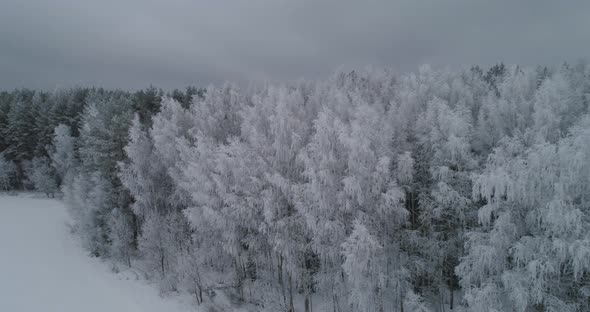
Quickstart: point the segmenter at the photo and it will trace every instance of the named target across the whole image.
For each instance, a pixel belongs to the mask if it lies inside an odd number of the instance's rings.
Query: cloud
[[[575,61],[590,54],[590,17],[590,1],[527,1],[419,0],[387,1],[309,0],[287,1],[283,0],[219,1],[179,0],[158,1],[132,0],[79,1],[69,0],[5,0],[0,3],[0,90],[18,87],[49,88],[77,85],[98,85],[107,87],[142,88],[152,84],[167,88],[232,81],[312,79],[325,77],[338,67],[386,66],[401,71],[414,70],[421,62],[439,66],[481,63],[490,64],[500,61],[524,64],[552,64],[564,61]]]

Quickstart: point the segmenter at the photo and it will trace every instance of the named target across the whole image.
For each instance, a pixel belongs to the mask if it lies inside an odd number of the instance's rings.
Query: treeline
[[[143,269],[166,291],[187,291],[201,304],[222,289],[265,311],[442,311],[448,309],[470,311],[590,311],[590,290],[590,68],[584,64],[532,68],[498,65],[488,69],[434,70],[424,65],[418,72],[398,76],[386,70],[339,72],[326,81],[261,86],[242,91],[232,84],[165,94],[152,88],[134,93],[96,89],[75,89],[49,93],[20,90],[0,94],[0,187],[7,189],[35,188],[50,195],[59,189],[76,222],[76,230],[91,253]]]
[[[38,180],[45,180],[46,186],[41,189],[50,194],[56,193],[61,182],[62,174],[55,172],[61,170],[51,163],[51,158],[55,152],[55,140],[66,134],[75,138],[80,137],[83,118],[89,118],[88,102],[95,106],[107,101],[109,106],[115,107],[119,106],[120,112],[131,116],[135,113],[144,118],[155,114],[159,109],[161,97],[165,95],[174,99],[183,105],[188,106],[194,96],[202,96],[204,91],[191,86],[184,91],[178,90],[165,94],[162,90],[152,87],[134,93],[118,90],[112,91],[99,88],[75,88],[67,90],[56,90],[52,92],[30,90],[26,89],[0,92],[0,161],[3,174],[0,177],[0,190],[41,188],[35,181],[33,171],[37,171]],[[128,126],[120,133],[115,133],[108,140],[126,140]],[[42,176],[52,176],[48,179],[42,179]]]

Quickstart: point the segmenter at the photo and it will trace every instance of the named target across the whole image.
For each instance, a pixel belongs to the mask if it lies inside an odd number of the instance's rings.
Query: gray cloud
[[[300,0],[296,1],[276,0],[225,1],[174,0],[162,1],[128,0],[81,1],[77,0],[2,0],[0,4],[0,89],[27,87],[48,89],[76,85],[98,85],[107,87],[142,88],[152,84],[166,88],[208,84],[228,80],[241,82],[265,80],[290,80],[304,77],[314,79],[328,76],[337,67],[385,66],[400,71],[414,70],[420,63],[429,63],[435,66],[503,62],[526,64],[552,64],[564,61],[575,61],[590,54],[590,1],[431,0],[371,1]]]

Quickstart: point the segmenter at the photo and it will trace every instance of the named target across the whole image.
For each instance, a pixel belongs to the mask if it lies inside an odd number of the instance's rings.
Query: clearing
[[[11,196],[0,194],[0,311],[23,312],[34,312],[38,311],[51,312],[115,312],[119,311],[132,312],[172,312],[197,311],[190,299],[183,296],[161,297],[157,289],[142,280],[137,280],[128,274],[116,274],[112,272],[109,265],[98,259],[92,258],[81,248],[76,240],[70,233],[67,225],[70,220],[63,203],[57,200],[35,198],[31,195]]]

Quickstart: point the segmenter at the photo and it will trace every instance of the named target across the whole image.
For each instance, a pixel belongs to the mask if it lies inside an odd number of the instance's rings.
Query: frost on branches
[[[590,292],[590,68],[582,63],[551,68],[496,65],[486,70],[477,66],[453,71],[421,66],[417,72],[400,75],[376,69],[337,73],[325,81],[258,86],[243,90],[232,84],[168,93],[152,88],[133,93],[98,89],[72,89],[50,93],[22,90],[0,95],[0,190],[34,188],[51,196],[63,196],[76,222],[74,229],[91,253],[144,272],[166,292],[189,292],[197,304],[209,305],[220,293],[262,311],[522,311],[589,311]]]

